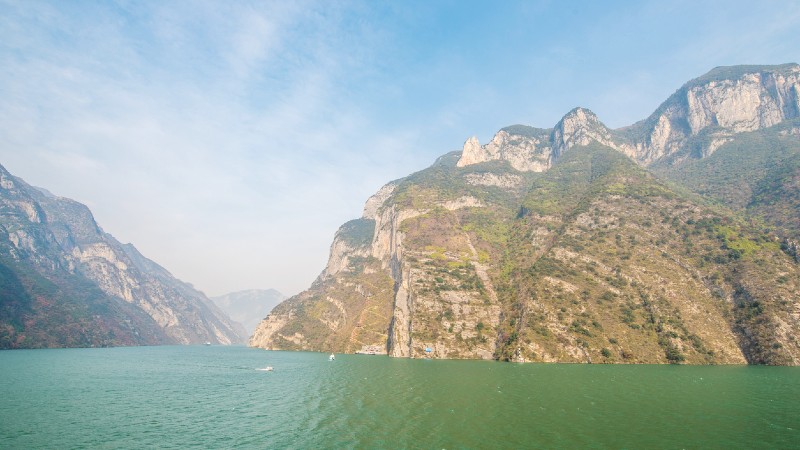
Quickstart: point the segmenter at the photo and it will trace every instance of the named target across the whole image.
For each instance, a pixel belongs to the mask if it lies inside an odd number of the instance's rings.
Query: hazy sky
[[[588,107],[613,129],[643,119],[685,82],[719,65],[800,62],[800,2],[792,1],[487,1],[148,1],[0,1],[0,164],[29,183],[89,205],[102,228],[211,296],[251,288],[274,288],[289,296],[307,288],[324,267],[334,233],[340,224],[360,216],[364,201],[387,182],[427,167],[440,155],[459,148],[473,134],[484,144],[502,127],[518,123],[549,128],[574,106]]]

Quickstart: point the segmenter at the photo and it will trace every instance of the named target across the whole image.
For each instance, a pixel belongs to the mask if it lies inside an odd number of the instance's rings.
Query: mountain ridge
[[[614,148],[646,166],[656,163],[666,158],[684,158],[691,156],[680,153],[689,147],[688,143],[702,132],[709,134],[697,148],[692,148],[693,153],[708,156],[727,141],[731,134],[765,128],[800,116],[800,65],[792,63],[774,66],[741,66],[719,67],[686,83],[661,104],[649,117],[631,125],[612,130],[605,126],[591,110],[581,107],[572,108],[551,130],[519,125],[513,125],[501,129],[490,142],[482,147],[474,136],[465,142],[459,167],[491,160],[506,160],[514,169],[522,171],[545,171],[576,142],[585,145],[592,140]],[[733,78],[723,78],[722,74],[734,74]]]
[[[228,344],[242,342],[245,338],[237,333],[227,316],[199,291],[175,278],[165,269],[142,255],[130,244],[122,244],[99,227],[89,209],[81,203],[32,187],[0,166],[0,263],[3,267],[5,289],[1,297],[4,312],[0,318],[0,345],[4,348],[64,346],[90,346],[215,343]]]

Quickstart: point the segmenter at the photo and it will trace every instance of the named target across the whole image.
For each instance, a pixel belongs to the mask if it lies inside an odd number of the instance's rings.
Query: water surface
[[[449,448],[800,448],[800,368],[727,366],[660,366],[515,364],[479,361],[439,361],[396,359],[379,356],[339,355],[332,363],[325,354],[267,351],[242,347],[198,346],[194,347],[147,347],[96,349],[23,350],[0,352],[0,448]],[[275,371],[257,370],[271,365]]]

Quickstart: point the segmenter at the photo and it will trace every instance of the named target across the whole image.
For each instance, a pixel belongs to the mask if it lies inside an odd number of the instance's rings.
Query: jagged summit
[[[610,142],[610,133],[593,112],[584,108],[575,108],[565,115],[553,129],[543,129],[519,125],[505,127],[498,132],[488,144],[481,145],[476,137],[469,138],[464,145],[461,157],[457,163],[458,168],[490,161],[506,161],[514,169],[521,172],[541,172],[547,170],[560,155],[574,145],[585,145],[592,140],[603,142]]]
[[[608,129],[599,119],[595,113],[589,109],[581,107],[576,107],[571,110],[562,117],[553,129],[553,133],[558,133],[570,135],[577,133],[594,132],[602,130],[607,131]]]
[[[607,128],[593,112],[580,106],[568,112],[551,130],[516,125],[501,129],[489,144],[481,146],[475,137],[467,140],[457,165],[461,167],[496,160],[506,160],[514,170],[540,172],[546,170],[573,146],[596,142],[619,151],[645,166],[662,161],[676,162],[692,156],[707,157],[729,140],[732,134],[766,128],[800,116],[800,67],[796,63],[770,66],[749,65],[717,67],[702,76],[687,82],[663,103],[648,118],[633,125],[614,130]]]
[[[579,145],[585,146],[594,141],[607,146],[614,146],[610,129],[605,126],[591,110],[579,107],[573,109],[562,118],[556,125],[553,131],[551,140],[554,150],[554,157],[557,159],[565,152],[574,146]]]
[[[497,160],[506,161],[514,169],[521,172],[541,172],[547,170],[569,149],[577,145],[587,145],[591,142],[595,141],[608,146],[621,149],[627,154],[632,153],[630,149],[618,146],[610,129],[604,125],[592,111],[586,108],[578,107],[568,112],[552,129],[543,129],[519,125],[509,126],[500,130],[488,144],[481,146],[476,137],[469,138],[465,143],[457,166],[462,167]]]

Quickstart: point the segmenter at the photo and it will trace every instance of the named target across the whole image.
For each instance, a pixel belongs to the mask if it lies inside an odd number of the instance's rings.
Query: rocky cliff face
[[[481,146],[475,137],[467,139],[457,166],[461,167],[496,160],[507,161],[514,170],[541,172],[546,170],[573,146],[597,142],[620,151],[645,166],[668,160],[673,163],[691,156],[708,157],[734,134],[770,127],[785,121],[800,117],[800,66],[793,64],[779,66],[742,66],[717,68],[705,75],[686,84],[661,105],[649,118],[634,125],[617,130],[611,130],[601,123],[594,113],[584,108],[577,108],[566,114],[553,129],[546,130],[516,125],[499,131],[489,144]]]
[[[114,332],[97,342],[87,341],[78,345],[105,345],[170,343],[185,344],[208,342],[229,344],[243,341],[243,337],[235,332],[229,318],[202,294],[143,256],[131,245],[122,245],[110,235],[102,231],[84,205],[29,186],[0,167],[0,256],[10,279],[19,280],[21,285],[16,290],[5,292],[2,301],[7,305],[29,296],[36,303],[48,303],[65,300],[81,303],[69,294],[73,289],[69,283],[90,284],[98,289],[95,310],[109,309],[118,310],[119,315],[112,321],[131,322],[122,311],[134,311],[148,319],[139,321],[144,330],[115,326]],[[49,322],[59,320],[48,316],[47,309],[34,309],[27,311],[8,311],[3,320],[6,326],[5,346],[40,346],[40,342],[26,335],[26,317]],[[35,287],[41,284],[56,285],[52,292],[40,294]],[[107,321],[102,314],[93,314],[98,320]],[[152,337],[144,340],[144,334]],[[45,346],[61,344],[45,343]]]
[[[554,159],[552,146],[550,140],[549,133],[534,129],[526,130],[519,127],[510,130],[505,129],[498,132],[489,144],[481,146],[476,138],[472,137],[465,142],[460,159],[457,164],[459,168],[484,162],[497,160],[506,161],[515,169],[519,171],[527,171],[540,172],[549,168]]]
[[[447,154],[427,169],[386,186],[366,203],[364,217],[341,227],[334,241],[328,266],[309,290],[279,305],[259,326],[249,345],[266,348],[353,352],[370,345],[384,347],[389,355],[400,357],[469,358],[535,361],[678,363],[739,363],[800,364],[800,344],[794,336],[800,331],[800,268],[778,235],[748,226],[746,218],[731,210],[713,209],[669,188],[640,166],[667,164],[679,171],[680,158],[711,158],[717,136],[743,143],[742,131],[796,118],[797,65],[775,67],[719,69],[684,86],[645,121],[623,130],[608,130],[592,112],[577,107],[550,130],[517,125],[500,130],[486,146],[471,137],[460,153]],[[785,162],[799,151],[789,145]],[[773,127],[770,135],[784,132]]]
[[[661,105],[656,112],[644,121],[633,126],[628,130],[644,136],[639,138],[634,137],[633,142],[637,149],[635,157],[640,163],[648,165],[670,156],[687,157],[689,152],[694,152],[696,157],[708,157],[734,134],[770,127],[784,121],[800,117],[800,67],[796,63],[778,66],[747,66],[719,67],[705,75],[686,84]]]

